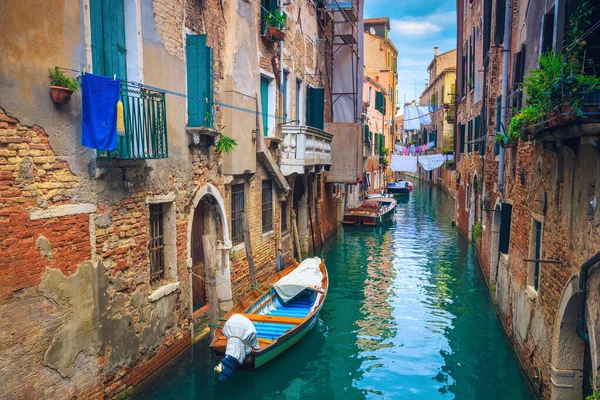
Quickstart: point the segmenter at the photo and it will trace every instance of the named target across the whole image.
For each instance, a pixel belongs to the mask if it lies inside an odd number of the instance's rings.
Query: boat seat
[[[249,320],[253,322],[267,322],[288,324],[292,324],[297,325],[303,322],[305,318],[291,317],[275,315],[253,314],[240,314],[249,319]]]

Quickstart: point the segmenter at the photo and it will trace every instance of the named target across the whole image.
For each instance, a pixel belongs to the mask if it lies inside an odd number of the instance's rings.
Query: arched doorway
[[[477,174],[474,174],[470,194],[470,199],[467,200],[470,202],[468,230],[468,239],[471,240],[473,239],[473,225],[476,223],[477,219],[478,194],[478,179]]]
[[[491,229],[491,237],[490,260],[490,275],[489,279],[490,285],[496,284],[498,266],[499,260],[499,241],[500,237],[501,215],[501,208],[499,202],[497,202],[494,209],[493,214],[493,219]]]
[[[208,307],[209,290],[214,288],[217,293],[219,311],[226,311],[233,307],[230,273],[229,252],[231,248],[231,244],[223,200],[217,188],[209,183],[197,190],[192,200],[188,228],[188,255],[190,306],[191,318],[196,313]],[[207,282],[204,261],[204,253],[207,249],[203,248],[202,235],[210,235],[213,242],[210,249],[216,249],[217,253],[218,265],[214,272],[215,282]]]
[[[562,293],[557,315],[552,356],[551,375],[551,399],[556,400],[582,398],[591,393],[591,386],[588,373],[587,382],[584,375],[586,354],[591,359],[589,348],[589,343],[584,342],[578,335],[576,330],[577,320],[577,306],[579,294],[578,288],[579,284],[579,277],[576,273],[569,280]]]

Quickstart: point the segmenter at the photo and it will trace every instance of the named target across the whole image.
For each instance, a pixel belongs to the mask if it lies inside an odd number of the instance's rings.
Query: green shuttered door
[[[269,81],[266,77],[261,77],[260,84],[261,107],[263,124],[264,136],[268,136],[268,123],[269,119],[268,114],[268,105],[269,101],[268,97],[269,89]]]
[[[319,129],[324,130],[324,102],[325,92],[323,88],[309,88],[307,94],[307,125]]]
[[[195,127],[205,126],[208,127],[213,127],[212,103],[213,101],[213,49],[206,45],[206,35],[186,35],[187,74],[188,95],[191,97],[188,101],[188,126]]]
[[[122,80],[127,80],[126,57],[125,24],[124,19],[124,0],[91,0],[90,5],[91,33],[92,39],[92,52],[93,72],[98,75],[111,76],[115,75]]]

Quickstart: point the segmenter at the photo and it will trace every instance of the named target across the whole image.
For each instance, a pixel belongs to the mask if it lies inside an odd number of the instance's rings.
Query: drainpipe
[[[600,251],[599,251],[582,264],[580,268],[579,279],[579,294],[578,301],[577,322],[577,326],[576,328],[578,336],[585,342],[589,342],[589,337],[585,327],[585,308],[587,297],[587,281],[589,270],[600,261]]]
[[[280,138],[283,139],[282,131],[284,126],[283,124],[287,121],[284,121],[285,110],[283,109],[284,105],[283,99],[285,87],[284,82],[284,40],[279,41],[279,53],[280,75],[280,114],[281,118],[280,123]],[[279,0],[279,7],[280,13],[284,12],[283,8],[284,6],[284,0]]]
[[[502,84],[501,105],[501,120],[504,124],[502,129],[506,132],[508,124],[506,109],[507,105],[508,87],[508,78],[509,58],[510,52],[511,30],[512,0],[507,0],[505,11],[505,20],[503,46]],[[498,180],[498,187],[502,195],[504,195],[504,185],[505,149],[501,145],[499,153]]]

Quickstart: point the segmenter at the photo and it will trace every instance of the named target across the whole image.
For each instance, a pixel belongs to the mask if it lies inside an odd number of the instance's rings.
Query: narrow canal
[[[228,382],[219,382],[212,370],[215,362],[204,340],[162,370],[135,395],[139,398],[164,399],[360,399],[534,399],[504,334],[483,280],[474,249],[451,226],[454,200],[438,189],[417,182],[412,198],[399,202],[393,223],[377,228],[342,228],[328,242],[323,252],[330,276],[330,291],[315,329],[293,348],[259,370],[237,371]]]

